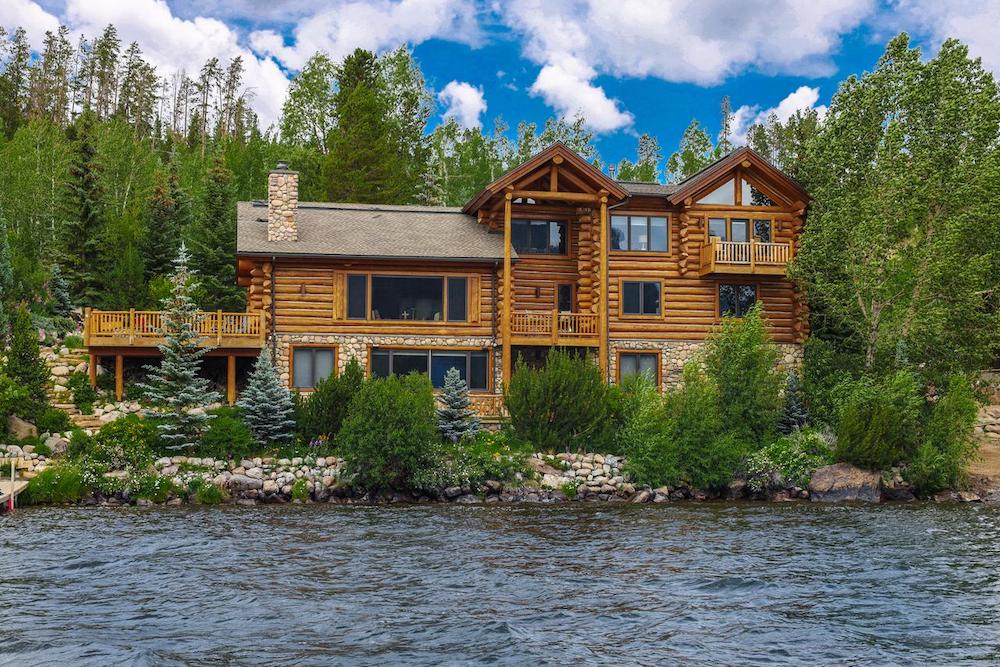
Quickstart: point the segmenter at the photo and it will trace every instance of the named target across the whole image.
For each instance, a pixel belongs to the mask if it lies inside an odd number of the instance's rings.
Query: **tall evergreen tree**
[[[657,140],[654,136],[647,134],[642,134],[638,142],[636,163],[623,158],[619,164],[617,178],[623,181],[645,182],[654,183],[659,181],[659,164],[662,159],[662,153]]]
[[[27,392],[29,401],[28,414],[21,417],[33,418],[41,414],[48,403],[46,388],[49,377],[47,366],[40,356],[38,332],[33,325],[30,312],[24,304],[17,308],[14,318],[13,332],[4,371],[18,385]]]
[[[212,390],[208,380],[199,376],[203,358],[209,348],[200,346],[202,339],[197,331],[198,319],[198,308],[192,297],[193,291],[197,289],[197,281],[189,266],[189,257],[186,247],[182,244],[175,262],[175,271],[171,278],[172,289],[171,296],[163,302],[162,324],[159,333],[165,341],[157,347],[164,358],[158,366],[147,366],[149,381],[140,385],[147,398],[159,410],[154,414],[161,420],[158,426],[161,437],[171,449],[185,449],[197,446],[201,434],[210,416],[205,413],[204,406],[219,400],[218,394]]]
[[[5,219],[0,211],[0,349],[4,348],[9,337],[12,323],[13,307],[13,301],[11,297],[14,287],[14,278],[8,234]]]
[[[233,259],[236,243],[235,199],[232,188],[232,175],[220,156],[216,156],[209,174],[201,214],[190,235],[192,250],[192,266],[202,279],[203,305],[208,309],[221,309],[233,311],[242,311],[245,303],[245,293],[237,284]]]
[[[58,264],[54,264],[50,270],[50,275],[48,283],[48,288],[49,294],[52,300],[52,309],[55,314],[64,317],[70,316],[73,307],[68,284],[62,276],[61,270]]]
[[[327,55],[318,53],[311,57],[297,75],[292,79],[287,97],[282,109],[282,116],[280,124],[280,134],[282,141],[292,144],[309,147],[324,155],[327,153],[327,141],[334,126],[335,117],[335,86],[336,67]]]
[[[711,137],[702,127],[697,119],[693,119],[684,132],[677,151],[671,154],[667,162],[667,169],[669,182],[679,182],[691,176],[710,164],[718,157],[718,153],[712,142]]]
[[[778,423],[778,429],[781,434],[788,435],[807,426],[809,422],[809,415],[803,400],[801,383],[797,371],[792,369],[787,376],[783,398],[784,402],[783,411]]]
[[[0,121],[5,134],[9,139],[23,122],[28,90],[29,67],[31,59],[31,49],[27,40],[26,31],[22,28],[16,28],[9,45],[5,50],[5,55],[2,74],[0,74]],[[0,33],[0,37],[6,42],[6,33]]]
[[[265,346],[256,360],[253,371],[237,405],[241,408],[244,420],[259,444],[266,446],[274,444],[287,444],[294,438],[295,426],[293,403],[288,389],[281,381],[277,371],[272,362],[269,349]]]
[[[147,212],[147,232],[143,249],[146,280],[169,274],[179,245],[180,231],[177,202],[174,200],[171,185],[172,176],[159,171],[149,200]]]
[[[100,299],[100,279],[98,273],[98,260],[102,251],[101,235],[103,230],[100,209],[102,195],[99,183],[100,166],[97,157],[95,130],[96,118],[94,112],[83,112],[71,128],[70,136],[73,141],[74,154],[70,171],[69,198],[67,205],[67,218],[62,230],[61,263],[71,287],[72,293],[81,304],[94,304]]]

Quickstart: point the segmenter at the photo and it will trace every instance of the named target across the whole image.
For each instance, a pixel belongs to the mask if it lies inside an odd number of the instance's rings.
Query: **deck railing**
[[[162,341],[163,313],[159,311],[106,311],[92,310],[87,312],[85,324],[85,341],[87,345],[148,346]],[[257,347],[264,343],[265,335],[263,313],[233,313],[216,311],[198,313],[190,321],[194,329],[203,339],[203,344],[209,346]]]
[[[553,343],[561,339],[593,338],[598,336],[599,319],[596,313],[573,313],[553,311],[516,311],[511,314],[511,333],[515,336],[542,336],[550,338]]]
[[[486,418],[499,418],[507,416],[506,406],[502,395],[494,394],[470,394],[471,408],[480,416]]]
[[[756,266],[766,267],[784,267],[790,262],[792,255],[791,245],[787,243],[762,242],[755,240],[747,242],[724,241],[716,237],[711,237],[709,242],[702,247],[702,267],[713,267],[718,264],[737,265],[747,265],[753,270]]]

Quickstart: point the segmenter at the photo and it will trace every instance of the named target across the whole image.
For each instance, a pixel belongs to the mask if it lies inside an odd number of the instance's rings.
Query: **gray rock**
[[[462,495],[462,491],[461,487],[455,486],[451,487],[448,487],[443,490],[442,493],[445,498],[451,500],[458,498]]]
[[[22,440],[31,437],[37,437],[38,433],[37,429],[35,425],[14,415],[10,415],[7,420],[8,432],[17,440]]]
[[[841,502],[846,501],[879,502],[881,498],[881,473],[861,469],[846,463],[839,463],[818,469],[811,478],[808,488],[811,500],[818,502]]]
[[[228,485],[231,490],[236,491],[258,490],[262,489],[264,483],[262,479],[250,477],[246,475],[238,474],[230,477],[228,481]]]

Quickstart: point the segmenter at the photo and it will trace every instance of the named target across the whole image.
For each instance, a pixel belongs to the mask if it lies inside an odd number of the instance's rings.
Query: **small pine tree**
[[[0,350],[4,347],[9,337],[11,325],[11,315],[10,310],[11,296],[14,286],[14,281],[11,255],[5,218],[0,213]]]
[[[784,405],[782,414],[779,420],[778,429],[781,434],[788,435],[805,427],[809,422],[809,417],[807,409],[802,399],[802,392],[800,380],[797,372],[793,369],[788,374],[784,394]]]
[[[261,352],[256,362],[247,386],[237,404],[243,412],[244,419],[254,436],[261,445],[276,444],[286,444],[292,441],[295,430],[294,409],[290,393],[282,383],[266,346]]]
[[[58,265],[54,264],[52,267],[48,284],[48,290],[53,302],[53,312],[57,315],[65,317],[69,316],[73,308],[68,285]]]
[[[468,436],[474,436],[480,429],[480,423],[474,411],[470,409],[471,402],[466,381],[462,379],[458,369],[452,367],[445,374],[444,390],[441,399],[445,406],[437,410],[438,420],[438,427],[443,437],[453,442],[457,442]]]
[[[220,399],[210,388],[209,380],[199,377],[202,359],[209,348],[199,347],[200,339],[197,328],[198,309],[191,295],[198,286],[188,266],[190,256],[182,243],[175,265],[175,271],[171,279],[172,287],[171,296],[163,301],[162,325],[159,331],[166,341],[158,347],[164,358],[159,366],[147,366],[150,376],[149,382],[140,385],[148,400],[161,409],[155,415],[162,419],[159,428],[161,437],[170,449],[184,449],[196,446],[209,417],[204,410],[205,406]]]
[[[30,313],[26,307],[22,305],[17,310],[14,317],[13,333],[6,361],[5,373],[20,387],[27,392],[29,403],[28,414],[20,416],[32,419],[40,414],[47,405],[46,385],[49,379],[49,374],[45,363],[40,356],[39,349],[38,332],[33,325]]]

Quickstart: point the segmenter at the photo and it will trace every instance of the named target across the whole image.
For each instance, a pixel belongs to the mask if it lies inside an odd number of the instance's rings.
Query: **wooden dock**
[[[22,492],[27,488],[29,482],[26,480],[0,480],[0,509],[5,510],[12,509],[13,500]]]

